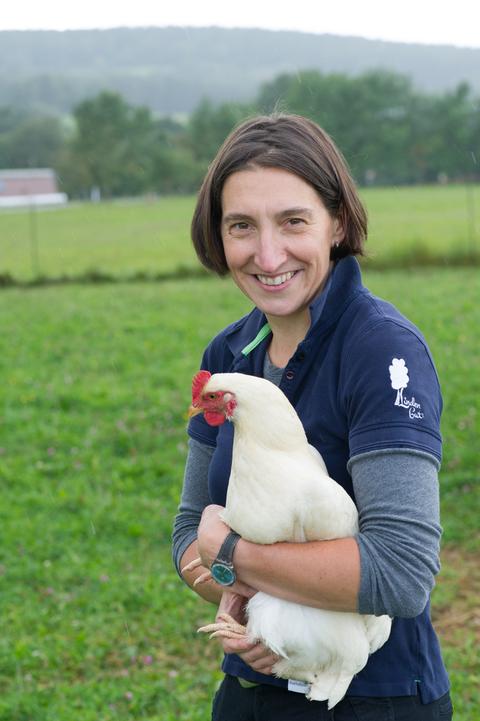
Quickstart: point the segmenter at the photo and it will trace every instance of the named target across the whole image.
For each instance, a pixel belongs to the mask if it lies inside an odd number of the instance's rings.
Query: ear
[[[345,231],[343,223],[343,220],[341,216],[337,216],[337,217],[333,219],[333,229],[331,243],[332,248],[339,245],[343,241],[345,237]]]

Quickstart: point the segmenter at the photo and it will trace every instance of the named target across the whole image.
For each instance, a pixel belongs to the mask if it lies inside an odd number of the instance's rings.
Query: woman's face
[[[343,239],[344,233],[340,221],[331,217],[313,187],[296,175],[279,168],[254,167],[236,172],[227,178],[222,191],[222,217],[221,230],[226,260],[233,279],[237,285],[267,317],[276,316],[304,319],[310,303],[322,288],[329,273],[331,247]]]

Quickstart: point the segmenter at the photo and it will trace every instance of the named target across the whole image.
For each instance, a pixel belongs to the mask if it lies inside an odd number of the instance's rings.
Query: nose
[[[273,226],[269,225],[259,229],[255,254],[255,262],[259,269],[265,273],[272,274],[279,270],[287,258],[287,254],[280,235]]]

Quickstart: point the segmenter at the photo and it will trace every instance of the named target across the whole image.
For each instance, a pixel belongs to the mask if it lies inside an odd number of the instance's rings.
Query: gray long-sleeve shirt
[[[361,574],[358,607],[359,613],[403,617],[413,617],[421,613],[427,602],[434,583],[434,577],[439,569],[439,547],[442,528],[439,523],[438,460],[429,454],[407,449],[389,449],[359,455],[349,460],[348,469],[352,477],[355,499],[359,514],[359,531],[356,537],[360,552]],[[214,449],[190,438],[181,500],[173,531],[173,557],[178,573],[183,553],[196,538],[198,526],[203,509],[211,502],[208,491],[208,469]],[[283,369],[276,369],[266,360],[265,377],[278,385]]]

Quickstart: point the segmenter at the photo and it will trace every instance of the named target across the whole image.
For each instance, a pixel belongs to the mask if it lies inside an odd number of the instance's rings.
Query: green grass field
[[[9,273],[17,279],[27,279],[38,274],[47,276],[78,275],[93,270],[107,272],[117,276],[142,272],[152,273],[176,270],[180,266],[195,266],[196,262],[189,240],[189,222],[194,202],[193,198],[173,197],[160,200],[93,204],[73,204],[64,208],[37,211],[34,218],[35,228],[33,235],[37,240],[38,253],[32,252],[32,218],[30,211],[14,212],[0,211],[0,273]]]
[[[189,242],[189,221],[194,203],[194,198],[161,198],[156,200],[125,203],[73,204],[63,209],[36,211],[33,221],[30,212],[0,211],[0,275],[7,273],[21,281],[40,275],[51,277],[80,275],[93,270],[119,276],[130,276],[136,273],[172,273],[181,268],[199,267]],[[370,217],[369,257],[371,265],[397,267],[401,264],[415,265],[420,262],[452,263],[454,258],[480,252],[480,186],[428,187],[371,189],[361,192]]]
[[[210,699],[219,677],[220,652],[215,643],[196,636],[195,628],[211,619],[213,610],[180,583],[170,563],[170,529],[180,490],[186,449],[185,429],[191,377],[212,334],[248,309],[248,302],[228,280],[202,279],[175,282],[4,289],[0,294],[0,344],[1,390],[0,483],[2,487],[0,565],[0,721],[109,721],[131,719],[203,721],[209,717]],[[480,584],[478,561],[478,447],[480,404],[479,343],[480,309],[477,269],[433,269],[404,272],[368,272],[364,279],[372,291],[392,301],[422,328],[432,349],[443,385],[445,455],[441,477],[444,535],[444,567],[433,599],[434,613],[451,676],[457,721],[473,721],[480,706],[479,630],[477,601]],[[139,251],[130,256],[148,264],[156,257],[146,254],[148,231]],[[105,217],[106,244],[111,250],[117,234]],[[185,224],[172,216],[172,226],[185,235]],[[19,221],[16,215],[1,215],[0,223]],[[179,201],[178,213],[187,213],[188,201]],[[62,211],[79,217],[83,208]],[[151,210],[150,229],[157,223]],[[126,226],[118,220],[117,233]],[[78,265],[81,253],[72,255]]]

